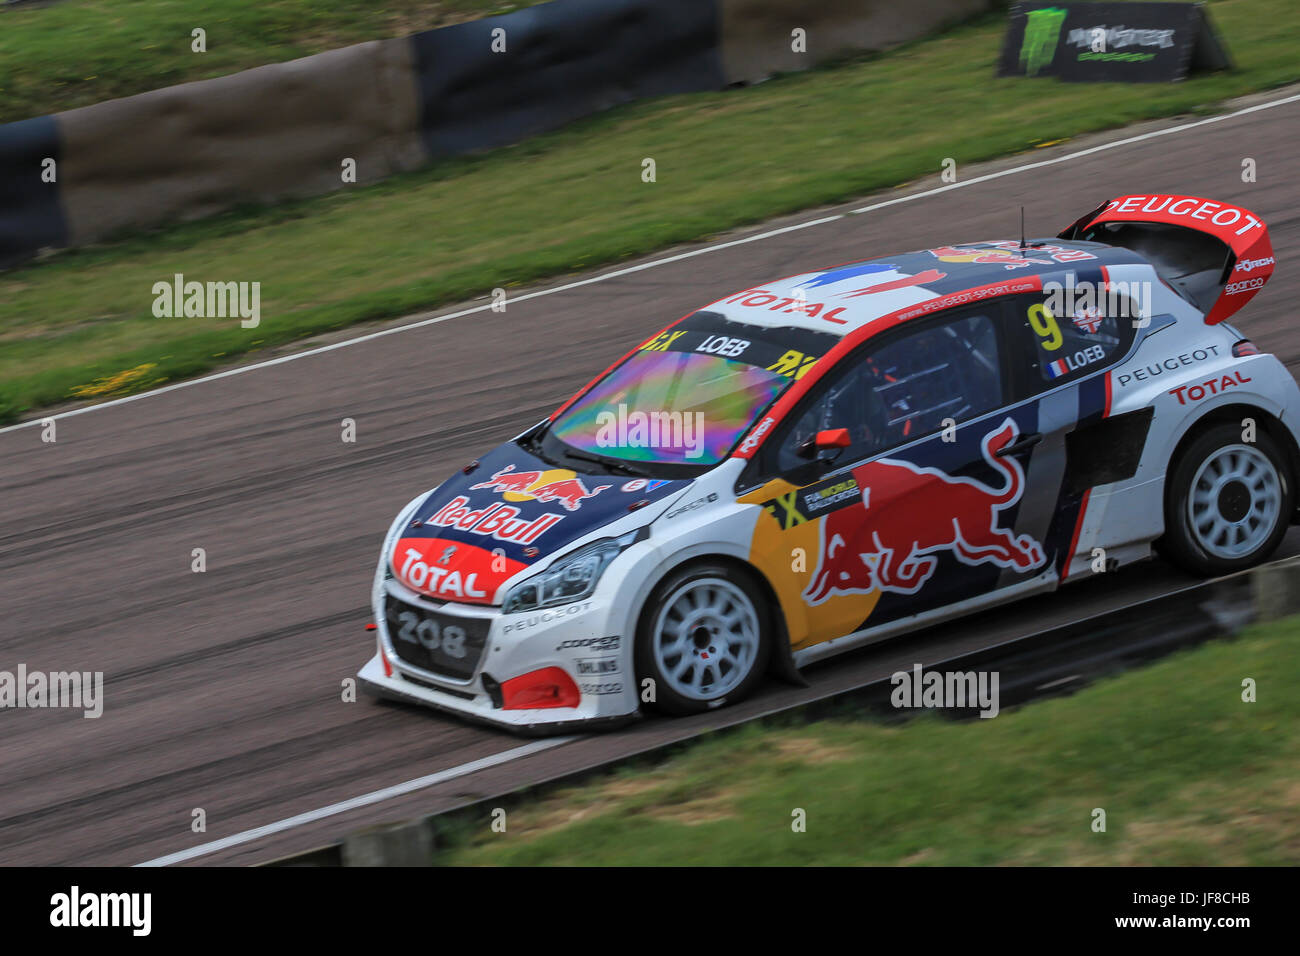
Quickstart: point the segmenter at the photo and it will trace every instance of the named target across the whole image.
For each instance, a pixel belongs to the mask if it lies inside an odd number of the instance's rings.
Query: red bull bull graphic
[[[491,489],[504,493],[524,494],[530,486],[540,481],[544,471],[533,471],[515,472],[513,463],[496,473],[487,481],[472,485],[471,490]]]
[[[937,468],[923,468],[902,460],[880,459],[853,469],[853,477],[861,491],[861,501],[826,515],[821,527],[821,553],[818,567],[802,596],[808,605],[821,605],[833,595],[879,591],[910,595],[918,592],[933,575],[938,564],[937,552],[948,551],[963,565],[991,564],[1027,572],[1045,563],[1042,545],[1027,535],[1017,536],[997,526],[998,512],[1019,502],[1025,487],[1024,469],[1014,457],[999,457],[998,452],[1016,439],[1020,429],[1009,419],[984,437],[981,446],[986,463],[1005,477],[1003,488],[993,488],[971,478],[953,477]]]
[[[1006,269],[1010,270],[1037,265],[1053,265],[1053,259],[1033,258],[1002,249],[992,248],[967,248],[952,246],[945,246],[930,249],[929,252],[940,261],[947,263],[994,264],[1002,264]]]
[[[496,490],[509,500],[535,500],[542,503],[558,503],[570,512],[578,511],[583,500],[593,498],[613,485],[599,485],[589,490],[573,471],[555,470],[515,472],[512,464],[497,472],[488,480],[471,486],[470,490]]]

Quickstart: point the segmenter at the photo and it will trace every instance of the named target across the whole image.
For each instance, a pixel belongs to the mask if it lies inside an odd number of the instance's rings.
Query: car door
[[[1060,579],[1067,579],[1092,488],[1134,475],[1153,412],[1148,408],[1112,416],[1107,372],[1128,357],[1140,329],[1147,326],[1131,298],[1107,293],[1100,269],[1094,275],[1072,276],[1069,286],[1045,283],[1045,291],[1006,297],[1005,323],[1013,373],[1011,386],[1019,402],[1036,407],[1035,445],[1027,464],[1033,476],[1030,491],[1022,505],[1018,526],[1041,541]],[[1080,288],[1101,294],[1078,295]]]
[[[785,419],[751,464],[750,481],[760,486],[740,500],[763,504],[752,551],[781,597],[795,649],[980,596],[1043,573],[1048,564],[1041,541],[1021,528],[1018,517],[1030,483],[1025,462],[1041,439],[1035,401],[1014,404],[1023,388],[1010,366],[1006,302],[998,301],[950,311],[884,333],[847,358]],[[809,459],[806,442],[820,430],[848,428],[849,447]],[[1052,487],[1044,513],[1051,513],[1058,488]]]

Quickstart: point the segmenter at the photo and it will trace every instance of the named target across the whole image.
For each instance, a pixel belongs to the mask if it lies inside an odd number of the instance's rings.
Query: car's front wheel
[[[1253,566],[1269,557],[1285,535],[1294,505],[1294,489],[1282,450],[1266,433],[1259,433],[1254,442],[1243,443],[1239,426],[1219,424],[1195,438],[1179,458],[1167,479],[1166,531],[1162,552],[1176,563],[1197,574],[1211,576],[1227,574]]]
[[[642,614],[635,647],[638,689],[658,710],[678,715],[702,712],[746,697],[762,677],[770,648],[771,614],[759,590],[747,573],[725,564],[710,562],[693,565],[669,575],[655,590]],[[648,677],[650,694],[644,693]]]

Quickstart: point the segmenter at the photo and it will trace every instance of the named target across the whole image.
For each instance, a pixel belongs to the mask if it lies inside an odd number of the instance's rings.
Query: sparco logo
[[[597,650],[617,650],[620,645],[620,637],[616,636],[607,637],[571,640],[563,642],[557,646],[556,651],[570,649],[587,648]]]
[[[1233,295],[1248,291],[1256,290],[1262,287],[1265,283],[1265,279],[1261,278],[1252,278],[1238,282],[1230,283],[1225,286],[1225,294],[1229,295]]]

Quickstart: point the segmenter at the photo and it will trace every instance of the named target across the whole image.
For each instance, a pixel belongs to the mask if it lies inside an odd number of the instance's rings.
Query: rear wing
[[[1110,200],[1073,223],[1057,238],[1093,241],[1131,249],[1146,258],[1161,277],[1204,313],[1207,325],[1222,322],[1248,302],[1272,275],[1275,261],[1267,227],[1257,216],[1236,205],[1193,197],[1170,195],[1133,195]]]

